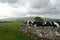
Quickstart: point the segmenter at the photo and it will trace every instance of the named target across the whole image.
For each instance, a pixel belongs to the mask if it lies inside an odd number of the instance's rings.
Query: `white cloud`
[[[0,17],[1,15],[0,19],[2,17],[8,17],[13,15],[11,13],[12,7],[9,6],[8,3],[0,3]]]
[[[58,15],[60,15],[60,14],[59,14],[60,12],[59,11],[60,11],[60,1],[57,0],[12,0],[10,1],[10,0],[7,1],[7,0],[5,1],[5,0],[2,1],[2,0],[0,1],[0,18],[5,18],[5,17],[29,17],[29,16],[41,16],[41,17],[50,17],[51,16],[51,17],[53,16],[54,17],[58,18]],[[55,15],[57,13],[58,15]],[[48,14],[50,14],[48,15]],[[17,1],[17,2],[16,2]],[[55,15],[55,16],[54,15]],[[60,17],[60,16],[59,17]]]
[[[25,13],[29,10],[27,9],[28,5],[24,6],[18,6],[17,8],[13,7],[7,3],[0,3],[0,18],[11,17],[18,16],[13,14],[15,14],[15,12],[18,12],[19,12],[20,16],[21,16],[22,12],[24,14]],[[17,13],[16,13],[17,14],[19,14]]]

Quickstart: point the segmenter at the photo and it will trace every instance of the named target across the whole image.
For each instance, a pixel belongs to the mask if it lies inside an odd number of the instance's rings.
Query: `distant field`
[[[14,21],[10,21],[12,22],[4,23],[6,22],[0,23],[0,40],[32,40],[34,39],[29,36],[23,36],[22,33],[20,33],[19,29],[20,31],[20,22]]]

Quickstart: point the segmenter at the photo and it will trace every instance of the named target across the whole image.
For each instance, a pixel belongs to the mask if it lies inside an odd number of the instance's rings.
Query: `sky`
[[[60,19],[60,0],[0,0],[0,19],[8,18],[17,17],[33,17],[37,16],[49,18],[53,18]]]

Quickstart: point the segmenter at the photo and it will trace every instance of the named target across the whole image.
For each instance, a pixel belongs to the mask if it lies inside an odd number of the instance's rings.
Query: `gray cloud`
[[[31,7],[36,8],[48,7],[49,1],[50,0],[29,0],[29,1],[31,5]]]
[[[28,14],[29,16],[36,16],[37,15],[39,16],[40,15],[40,16],[42,15],[45,16],[46,18],[47,16],[50,17],[51,16],[51,17],[56,17],[57,14],[59,14],[60,15],[60,5],[59,5],[60,3],[57,3],[57,0],[55,4],[50,2],[49,0],[28,0],[28,1],[24,1],[24,2],[22,1],[22,3],[24,3],[25,4],[26,2],[29,2],[30,3],[30,7],[28,12],[24,14],[24,13],[22,14],[23,16],[27,16]],[[25,2],[25,3],[24,2]],[[55,16],[54,16],[55,15]]]
[[[29,11],[29,14],[33,14],[40,15],[51,14],[51,15],[54,14],[59,14],[58,10],[56,10],[56,7],[50,7],[52,8],[47,8],[37,9]]]
[[[4,3],[8,2],[6,3],[15,3],[19,0],[0,0],[0,2]]]
[[[12,4],[17,3],[18,6],[18,4],[21,5],[25,5],[26,2],[29,2],[31,7],[34,8],[36,8],[47,7],[49,3],[49,0],[0,0],[0,2],[5,3],[7,3]]]
[[[57,2],[53,3],[54,0],[50,0],[53,2],[51,2],[48,0],[27,0],[23,1],[25,0],[20,0],[21,5],[27,3],[25,2],[29,2],[31,7],[29,10],[29,12],[25,14],[31,14],[42,15],[49,14],[53,15],[60,14],[60,1],[55,1]],[[53,7],[53,5],[54,5],[54,6]]]

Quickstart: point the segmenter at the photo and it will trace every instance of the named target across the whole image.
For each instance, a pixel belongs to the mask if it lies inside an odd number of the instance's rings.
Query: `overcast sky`
[[[17,17],[26,17],[39,16],[43,17],[52,18],[60,19],[60,0],[0,0],[0,19],[3,18]]]

